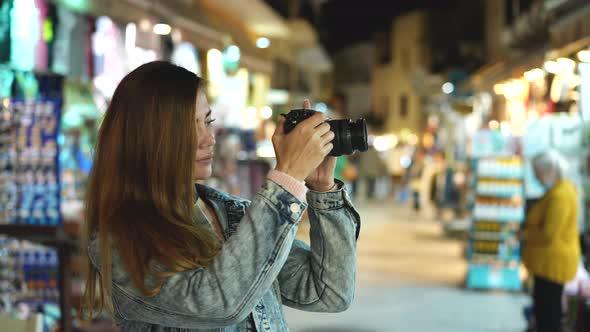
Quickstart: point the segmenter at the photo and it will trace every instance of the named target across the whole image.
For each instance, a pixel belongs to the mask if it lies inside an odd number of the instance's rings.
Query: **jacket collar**
[[[229,194],[201,184],[196,184],[196,190],[198,197],[211,204],[216,210],[224,215],[226,219],[227,230],[226,231],[226,236],[228,237],[237,231],[239,223],[244,215],[246,210],[250,203],[249,201]]]
[[[210,202],[217,201],[223,203],[233,203],[244,204],[249,202],[244,199],[234,196],[224,192],[205,185],[200,184],[196,183],[195,186],[198,197]]]

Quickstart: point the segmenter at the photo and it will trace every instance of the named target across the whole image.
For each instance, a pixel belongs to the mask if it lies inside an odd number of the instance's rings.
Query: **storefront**
[[[484,113],[488,115],[482,122],[488,132],[495,132],[497,136],[515,139],[512,154],[522,166],[522,187],[517,185],[524,206],[519,207],[522,211],[543,195],[545,190],[537,180],[531,166],[531,159],[537,154],[550,149],[558,150],[568,161],[569,165],[567,177],[578,186],[580,211],[578,225],[581,236],[588,231],[588,194],[589,190],[588,157],[587,149],[588,143],[588,66],[590,62],[589,41],[584,43],[579,40],[566,44],[561,44],[551,50],[541,49],[522,58],[500,62],[473,75],[469,86],[477,92],[490,94],[493,98]],[[490,207],[499,205],[495,203],[488,206],[479,204],[475,205],[473,229],[477,230],[477,213],[491,212]],[[481,195],[481,189],[488,190],[491,182],[474,182],[475,195]],[[485,279],[484,283],[504,282],[508,276],[502,272],[495,275],[495,279]],[[518,180],[514,179],[509,183],[503,180],[500,186],[491,187],[504,190],[514,185]],[[506,250],[508,244],[499,244],[493,248]],[[510,252],[519,251],[517,246],[513,246]],[[519,274],[514,269],[512,280]],[[471,279],[475,285],[482,280]],[[513,201],[511,206],[517,203]]]
[[[272,118],[276,116],[267,101],[271,71],[266,60],[257,58],[250,50],[244,55],[238,46],[229,44],[222,48],[223,42],[228,36],[210,27],[167,13],[169,25],[158,21],[165,21],[166,15],[155,15],[139,8],[129,10],[133,5],[118,1],[108,8],[97,2],[77,7],[68,2],[35,0],[0,0],[0,146],[0,247],[10,248],[13,259],[0,262],[0,268],[24,272],[15,276],[0,275],[2,285],[25,285],[29,288],[4,289],[0,285],[0,294],[9,296],[15,307],[27,312],[0,312],[0,327],[8,316],[17,316],[21,319],[37,319],[36,309],[44,307],[43,328],[53,329],[60,319],[63,330],[69,331],[74,323],[69,315],[60,315],[79,303],[81,292],[80,268],[76,265],[71,271],[67,263],[75,251],[80,233],[87,176],[91,168],[97,127],[117,86],[125,75],[142,64],[158,59],[169,60],[207,79],[210,99],[218,121],[215,128],[218,135],[215,174],[210,184],[222,190],[249,198],[260,187],[274,159],[267,151],[274,125]],[[23,239],[38,236],[65,250],[57,250],[3,236],[22,226],[30,227]],[[94,17],[88,15],[96,12],[109,15]],[[63,229],[70,236],[62,238]]]
[[[40,328],[51,329],[61,320],[61,327],[69,331],[72,324],[71,318],[60,314],[68,311],[72,303],[78,303],[81,293],[80,268],[68,272],[66,263],[75,251],[70,245],[76,243],[81,227],[86,180],[92,164],[92,158],[98,122],[116,86],[132,65],[156,59],[159,50],[142,49],[144,53],[157,54],[151,57],[130,57],[126,56],[125,29],[106,16],[94,18],[45,1],[0,1],[0,37],[3,41],[0,48],[0,93],[1,99],[0,122],[0,233],[11,234],[22,227],[29,227],[23,238],[45,238],[39,243],[23,242],[0,235],[3,248],[10,248],[12,260],[2,262],[0,268],[24,272],[13,277],[2,275],[3,284],[22,285],[28,286],[0,290],[23,310],[27,308],[27,314],[11,312],[0,314],[2,320],[5,314],[16,315],[23,319],[34,318],[38,308],[43,308],[44,314]],[[57,234],[63,229],[74,237],[61,239]],[[55,248],[69,248],[68,253]],[[52,243],[47,247],[39,244]]]
[[[222,51],[215,49],[210,49],[207,53],[207,72],[209,101],[215,111],[217,138],[217,148],[220,152],[214,168],[214,176],[210,181],[219,187],[225,189],[229,192],[251,198],[254,189],[259,187],[262,183],[263,175],[267,172],[274,160],[274,155],[270,141],[275,125],[271,118],[277,118],[271,107],[266,104],[266,97],[269,91],[270,79],[267,74],[250,70],[241,65],[241,50],[235,45],[230,44]]]

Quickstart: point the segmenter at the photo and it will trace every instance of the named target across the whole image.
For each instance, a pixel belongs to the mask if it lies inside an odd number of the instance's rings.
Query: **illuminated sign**
[[[39,18],[40,12],[36,5],[34,0],[21,0],[15,1],[11,13],[11,62],[14,67],[21,70],[32,70],[35,65],[35,48],[37,43],[40,39],[40,34],[41,30]]]

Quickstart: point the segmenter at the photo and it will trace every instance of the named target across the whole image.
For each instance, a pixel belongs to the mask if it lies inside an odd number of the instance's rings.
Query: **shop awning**
[[[469,79],[461,85],[461,89],[466,90],[472,90],[479,91],[492,90],[494,84],[504,80],[522,76],[524,72],[537,67],[541,67],[544,63],[546,52],[550,49],[547,47],[543,47],[525,54],[499,59],[486,65],[471,75]]]
[[[570,57],[576,52],[590,45],[590,4],[584,4],[577,9],[571,10],[569,14],[557,19],[549,28],[550,41],[545,45],[540,45],[536,51],[516,55],[495,61],[475,72],[467,82],[461,88],[468,90],[480,90],[491,89],[495,83],[510,78],[520,76],[525,71],[533,68],[542,66],[546,55],[551,51],[551,58],[564,57]],[[552,9],[567,5],[568,1],[556,1]],[[570,6],[578,6],[574,2]],[[584,1],[577,1],[578,4]]]
[[[183,40],[193,43],[197,49],[206,50],[213,48],[222,49],[230,40],[241,48],[242,60],[242,65],[251,70],[271,74],[272,68],[269,56],[262,50],[257,49],[253,44],[249,29],[242,21],[236,20],[222,10],[226,5],[214,7],[208,7],[209,3],[205,1],[201,2],[174,0],[167,1],[135,0],[115,0],[87,1],[84,6],[73,6],[69,0],[54,0],[54,2],[76,11],[98,16],[104,15],[120,22],[138,22],[144,19],[163,22],[181,30]],[[280,24],[276,23],[276,18],[269,19],[272,15],[263,10],[258,16],[253,16],[252,20],[266,15],[268,19],[262,20],[269,26],[275,27],[273,31],[278,34],[283,33]],[[214,3],[225,3],[225,1],[216,2]]]
[[[289,37],[290,31],[283,18],[278,14],[267,4],[261,0],[225,0],[221,1],[217,0],[202,0],[203,7],[211,8],[215,8],[229,16],[238,17],[241,22],[245,25],[250,32],[260,36],[271,38],[279,38],[284,39]]]

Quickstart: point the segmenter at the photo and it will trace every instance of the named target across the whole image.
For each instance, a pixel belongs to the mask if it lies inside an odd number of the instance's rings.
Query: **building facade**
[[[427,24],[428,16],[426,12],[418,11],[398,17],[392,22],[391,29],[377,38],[377,47],[376,61],[373,73],[372,88],[373,93],[372,102],[374,112],[385,118],[385,131],[399,133],[406,131],[416,134],[421,132],[425,124],[425,115],[423,111],[423,99],[420,92],[420,87],[416,84],[429,68],[429,57],[430,51],[427,41]]]

